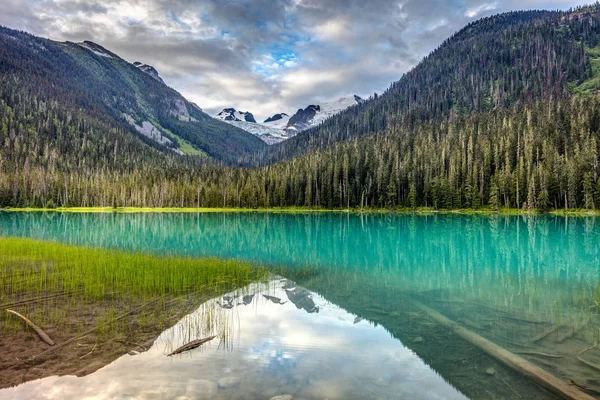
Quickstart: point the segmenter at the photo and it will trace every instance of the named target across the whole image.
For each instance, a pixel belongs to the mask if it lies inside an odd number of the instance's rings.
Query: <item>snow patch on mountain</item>
[[[285,130],[287,126],[290,119],[289,115],[285,113],[280,113],[266,119],[262,124],[263,125],[269,127],[273,129]]]
[[[281,129],[275,129],[265,125],[251,122],[243,121],[237,121],[225,120],[225,122],[235,126],[248,132],[258,137],[268,144],[273,144],[278,143],[287,139],[287,135],[285,131]]]
[[[226,108],[214,117],[236,126],[251,133],[260,138],[268,144],[278,143],[296,135],[300,132],[318,125],[332,116],[352,106],[363,103],[366,101],[357,95],[342,97],[334,102],[310,105],[304,109],[300,109],[292,116],[285,113],[279,113],[267,118],[263,123],[257,123],[251,113],[238,111],[233,108]]]
[[[76,44],[83,48],[84,48],[97,55],[102,57],[109,58],[114,58],[112,53],[111,53],[105,49],[101,46],[89,41],[84,41]]]

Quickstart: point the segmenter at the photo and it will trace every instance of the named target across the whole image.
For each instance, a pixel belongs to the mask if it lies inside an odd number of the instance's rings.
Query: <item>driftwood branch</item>
[[[558,330],[561,326],[562,325],[555,325],[539,334],[530,340],[533,342],[537,342],[545,338],[554,332]]]
[[[217,336],[211,336],[206,338],[195,340],[184,345],[178,348],[174,351],[167,356],[170,356],[175,355],[180,353],[194,349],[209,341],[213,340]]]
[[[552,354],[545,353],[534,351],[516,351],[515,354],[531,355],[536,356],[551,358],[563,358],[563,356]]]
[[[96,343],[91,350],[91,351],[80,357],[80,359],[82,359],[87,356],[91,354],[92,354],[92,353],[95,349],[97,347],[97,343]]]
[[[599,370],[600,370],[600,366],[597,365],[583,359],[582,356],[586,352],[595,348],[598,346],[598,342],[596,342],[591,346],[584,349],[577,354],[577,359],[581,362],[594,369]]]
[[[479,348],[491,356],[505,365],[520,373],[527,378],[549,390],[561,398],[565,399],[592,400],[591,396],[533,364],[521,357],[515,354],[510,352],[494,343],[463,327],[434,310],[415,301],[415,306],[438,323],[448,328],[455,334],[464,340]]]
[[[20,318],[37,333],[40,338],[47,344],[51,346],[53,346],[55,343],[43,330],[27,318],[24,316],[13,310],[7,309],[6,311],[9,313],[14,315]]]

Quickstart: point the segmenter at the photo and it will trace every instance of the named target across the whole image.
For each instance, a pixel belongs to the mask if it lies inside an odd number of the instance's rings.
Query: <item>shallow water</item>
[[[600,349],[591,349],[578,358],[578,353],[599,339],[599,254],[600,222],[594,218],[436,215],[260,214],[112,214],[0,213],[0,234],[130,250],[243,259],[269,266],[311,271],[306,276],[296,275],[295,282],[275,280],[266,287],[247,287],[245,295],[256,293],[251,303],[222,308],[214,301],[201,306],[198,312],[163,334],[151,350],[136,356],[127,355],[86,378],[54,377],[32,382],[0,392],[0,397],[29,398],[30,394],[46,393],[75,398],[83,383],[97,398],[196,398],[206,391],[208,398],[267,398],[288,393],[296,398],[498,398],[547,398],[551,395],[449,332],[422,312],[416,305],[427,305],[466,328],[523,357],[567,382],[571,379],[591,393],[600,389],[600,372],[588,364],[600,365]],[[213,307],[220,313],[226,339],[171,359],[163,355],[175,346],[209,333],[190,321]],[[286,303],[278,304],[261,295],[268,293]],[[283,287],[297,284],[300,297]],[[219,387],[219,379],[234,378]]]

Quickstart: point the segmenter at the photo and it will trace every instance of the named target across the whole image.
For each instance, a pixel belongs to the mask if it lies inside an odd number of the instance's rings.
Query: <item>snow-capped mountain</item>
[[[340,112],[353,105],[362,104],[365,100],[356,95],[351,96],[346,96],[332,102],[313,105],[310,105],[304,109],[299,109],[290,119],[285,129],[291,137],[302,131],[317,125],[321,123],[330,117]]]
[[[233,108],[225,108],[214,117],[246,131],[260,138],[267,144],[272,144],[280,142],[288,138],[284,129],[290,117],[284,113],[276,115],[268,119],[263,123],[257,123],[252,113],[248,112],[238,111]]]
[[[365,100],[356,95],[343,97],[333,102],[310,105],[304,109],[300,109],[292,116],[285,113],[279,113],[267,118],[263,123],[257,123],[251,113],[238,111],[233,108],[227,108],[221,111],[215,118],[222,120],[247,131],[259,137],[268,144],[278,143],[296,135],[297,133],[317,125],[334,115],[353,105],[362,104]]]
[[[252,113],[248,112],[238,111],[233,108],[225,108],[218,114],[217,114],[216,118],[227,122],[234,121],[244,121],[252,123],[257,123]]]
[[[147,64],[144,64],[140,62],[137,61],[132,64],[155,79],[160,82],[164,84],[164,82],[160,76],[159,75],[157,70],[153,67]]]

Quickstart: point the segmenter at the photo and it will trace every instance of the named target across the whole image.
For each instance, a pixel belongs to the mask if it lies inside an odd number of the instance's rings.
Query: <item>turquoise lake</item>
[[[0,399],[48,398],[59,399],[95,398],[266,399],[286,395],[294,399],[472,399],[554,398],[552,394],[464,340],[422,310],[431,309],[570,384],[585,389],[588,395],[600,398],[600,350],[597,346],[582,353],[600,340],[600,220],[592,217],[369,214],[202,213],[4,213],[0,213],[0,234],[89,246],[198,257],[236,258],[272,268],[276,271],[308,271],[290,280],[275,274],[268,283],[256,284],[209,301],[161,335],[150,350],[137,356],[126,355],[87,377],[49,377],[0,391]],[[167,358],[164,352],[180,346],[210,310],[217,310],[232,327],[231,340],[226,345],[214,343],[179,357]]]

